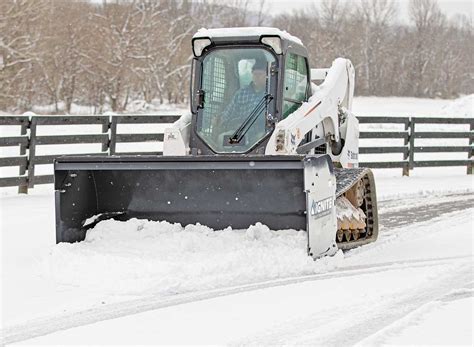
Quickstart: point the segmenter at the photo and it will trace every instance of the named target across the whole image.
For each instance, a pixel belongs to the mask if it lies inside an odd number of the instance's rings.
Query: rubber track
[[[367,225],[368,233],[357,240],[346,241],[344,240],[340,242],[335,238],[339,248],[343,250],[347,250],[364,245],[368,243],[376,241],[378,234],[378,222],[377,203],[375,194],[372,195],[372,189],[376,188],[370,186],[370,182],[368,178],[368,174],[371,174],[370,169],[366,168],[354,168],[344,169],[336,168],[335,173],[337,186],[336,189],[336,199],[343,194],[353,186],[358,180],[362,180],[365,186],[367,210],[365,212],[367,216]]]
[[[349,189],[360,179],[368,172],[371,170],[367,168],[355,168],[345,169],[335,168],[336,184],[337,182],[336,193],[336,197],[339,197]]]

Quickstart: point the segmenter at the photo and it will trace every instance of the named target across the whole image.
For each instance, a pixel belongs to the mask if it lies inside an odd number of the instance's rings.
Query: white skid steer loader
[[[308,254],[314,258],[333,254],[339,249],[350,249],[376,240],[378,233],[376,193],[373,175],[369,169],[358,167],[358,120],[351,112],[354,87],[354,68],[348,59],[337,58],[329,69],[309,69],[307,51],[299,39],[275,28],[200,29],[192,38],[193,58],[191,74],[191,114],[183,116],[164,132],[164,156],[61,157],[55,160],[56,242],[74,242],[83,240],[87,231],[100,221],[109,218],[121,220],[140,218],[190,224],[200,223],[216,229],[228,227],[243,229],[259,221],[274,230],[288,229],[308,230]]]

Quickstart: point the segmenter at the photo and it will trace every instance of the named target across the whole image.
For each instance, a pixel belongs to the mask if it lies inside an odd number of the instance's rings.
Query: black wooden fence
[[[374,168],[403,168],[403,175],[409,176],[409,171],[416,167],[467,166],[467,174],[472,174],[473,160],[472,161],[473,151],[473,142],[474,118],[438,118],[416,117],[358,117],[360,124],[399,124],[404,126],[403,131],[393,131],[361,132],[360,139],[385,139],[390,140],[403,139],[403,145],[395,146],[359,147],[359,154],[401,153],[404,159],[400,161],[361,162],[359,166]],[[467,153],[466,159],[462,160],[414,160],[415,153],[454,153],[452,152]],[[415,144],[415,139],[469,139],[469,145],[461,146],[442,145],[438,146],[420,146]],[[449,131],[449,129],[444,131],[421,131],[416,129],[416,124],[439,124],[448,126],[451,125],[469,125],[469,131]]]
[[[86,155],[154,154],[161,155],[160,151],[156,149],[158,144],[163,141],[163,132],[138,133],[118,132],[118,125],[138,124],[151,125],[172,123],[178,119],[179,115],[116,115],[112,116],[32,116],[0,116],[0,126],[19,126],[19,133],[14,136],[0,136],[0,147],[16,147],[19,151],[18,155],[12,155],[0,157],[0,167],[18,167],[18,175],[11,177],[0,177],[0,187],[17,186],[20,193],[27,193],[28,189],[38,184],[53,183],[53,174],[39,175],[35,173],[35,166],[53,163],[54,158],[63,154],[53,154],[41,155],[37,154],[37,146],[44,145],[88,144],[101,144],[101,150],[90,153],[79,153]],[[397,124],[404,127],[402,131],[364,131],[360,133],[360,139],[379,139],[396,140],[404,144],[393,146],[360,147],[360,154],[375,154],[398,153],[402,155],[403,160],[397,161],[376,161],[360,162],[361,166],[373,168],[403,168],[403,175],[409,175],[409,170],[418,167],[453,166],[467,166],[467,174],[472,174],[473,136],[474,118],[433,118],[411,117],[359,117],[359,123],[364,124]],[[91,134],[53,135],[40,135],[41,129],[47,126],[60,126],[66,129],[72,125],[93,125],[101,129]],[[466,160],[414,160],[415,153],[440,153],[442,152],[467,152]],[[461,146],[416,146],[415,139],[469,139],[469,145]],[[470,131],[422,131],[416,130],[416,124],[459,124],[469,125]],[[117,145],[121,143],[149,143],[151,151],[127,152],[117,152]]]

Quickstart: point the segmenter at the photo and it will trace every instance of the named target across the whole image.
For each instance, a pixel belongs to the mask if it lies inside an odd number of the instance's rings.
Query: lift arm
[[[326,77],[320,86],[313,85],[313,94],[308,101],[286,118],[278,123],[267,145],[265,154],[270,155],[292,154],[297,153],[297,149],[304,136],[321,123],[321,137],[327,140],[338,142],[340,137],[339,132],[338,111],[341,106],[350,111],[352,107],[352,101],[354,89],[354,69],[351,62],[347,59],[337,58],[329,69],[316,69],[314,76],[317,80],[323,76],[322,72],[326,72]]]

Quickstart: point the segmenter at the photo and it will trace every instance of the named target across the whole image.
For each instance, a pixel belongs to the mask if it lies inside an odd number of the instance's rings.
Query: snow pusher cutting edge
[[[352,112],[355,70],[349,59],[337,58],[328,69],[309,69],[307,50],[299,39],[275,28],[200,29],[192,38],[193,58],[191,68],[190,99],[191,113],[183,116],[163,132],[163,157],[154,156],[58,158],[55,163],[57,242],[72,242],[84,239],[86,231],[100,221],[109,218],[124,220],[135,217],[176,222],[183,224],[199,223],[220,229],[229,226],[241,229],[257,222],[266,224],[273,229],[306,229],[308,233],[308,253],[314,258],[335,253],[337,248],[348,249],[375,241],[378,235],[377,206],[374,178],[370,169],[358,168],[359,137],[358,120]]]
[[[67,157],[56,159],[55,166],[57,242],[72,242],[84,240],[87,230],[102,219],[112,217],[118,220],[135,218],[192,224],[200,223],[215,229],[223,229],[229,226],[235,229],[245,229],[259,221],[275,230],[287,229],[308,230],[308,252],[312,255],[333,254],[337,249],[335,242],[336,219],[335,206],[336,181],[332,163],[328,155],[309,156],[249,156],[243,157],[223,156],[169,157],[113,157],[99,158]]]

